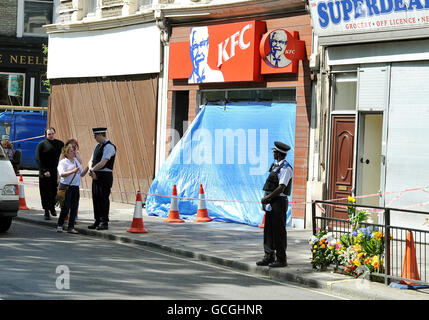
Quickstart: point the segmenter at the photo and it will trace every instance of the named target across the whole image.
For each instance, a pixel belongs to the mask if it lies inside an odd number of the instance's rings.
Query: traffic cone
[[[264,228],[265,224],[265,218],[266,214],[264,214],[263,219],[261,225],[258,226],[258,228]]]
[[[405,252],[402,271],[401,277],[404,278],[412,279],[416,280],[420,280],[417,264],[415,248],[412,231],[407,231],[406,247]],[[416,285],[419,283],[414,283],[410,281],[401,280],[400,283],[410,285]]]
[[[25,198],[24,187],[23,178],[21,174],[18,182],[19,194],[19,210],[29,210],[29,208],[27,206]]]
[[[181,219],[180,220],[180,215],[178,210],[177,193],[176,185],[174,185],[172,194],[173,198],[172,197],[171,202],[169,214],[168,218],[167,218],[163,220],[164,222],[173,223],[182,223],[185,221]]]
[[[145,233],[149,232],[144,228],[143,222],[142,211],[142,202],[141,195],[140,191],[137,191],[136,204],[135,203],[134,215],[132,223],[131,228],[127,230],[127,232],[134,233]]]
[[[192,221],[197,222],[209,222],[213,220],[213,219],[209,217],[207,208],[206,207],[204,192],[204,190],[202,184],[200,184],[199,197],[199,201],[197,213],[197,217]]]

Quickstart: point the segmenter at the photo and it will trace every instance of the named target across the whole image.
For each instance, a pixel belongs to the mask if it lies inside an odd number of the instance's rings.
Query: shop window
[[[203,91],[200,93],[201,97],[201,104],[205,104],[209,102],[236,101],[260,101],[283,102],[296,102],[296,93],[295,88],[291,89],[285,89],[263,90],[238,90],[216,91]]]
[[[334,73],[333,96],[333,111],[339,111],[356,110],[356,103],[357,81],[357,75],[354,71],[349,73]]]
[[[24,99],[23,100],[24,84],[24,75],[18,74],[14,74],[0,73],[0,105],[9,105],[18,106],[23,105]]]
[[[188,125],[189,101],[189,91],[173,91],[173,99],[172,122],[172,126],[173,132],[171,133],[172,137],[171,144],[171,148],[173,148],[184,134],[187,129]]]
[[[43,30],[43,25],[52,24],[55,20],[55,12],[54,8],[60,0],[18,0],[18,20],[17,35],[18,37],[27,36],[37,36],[48,37],[44,29]]]

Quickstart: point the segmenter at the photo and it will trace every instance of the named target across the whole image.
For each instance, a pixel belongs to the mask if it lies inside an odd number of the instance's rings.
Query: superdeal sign
[[[261,81],[263,74],[297,72],[297,61],[304,58],[304,42],[299,40],[297,31],[293,35],[284,29],[272,30],[266,34],[266,24],[262,21],[251,21],[247,22],[208,26],[191,27],[189,31],[189,41],[170,43],[169,79],[188,79],[188,83],[194,84],[199,83],[243,81]]]
[[[327,35],[362,32],[371,32],[383,30],[390,30],[412,28],[420,27],[429,25],[429,0],[327,0],[309,0],[310,10],[315,33],[322,36]]]

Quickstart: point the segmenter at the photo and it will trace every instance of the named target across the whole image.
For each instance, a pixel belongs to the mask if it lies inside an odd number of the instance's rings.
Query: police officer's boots
[[[256,265],[259,266],[268,266],[269,264],[274,262],[275,260],[275,256],[273,255],[265,255],[263,259],[260,261],[256,262]]]

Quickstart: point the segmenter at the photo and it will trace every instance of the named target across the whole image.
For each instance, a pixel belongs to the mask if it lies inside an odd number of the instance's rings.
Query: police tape
[[[46,137],[43,135],[40,136],[37,136],[28,138],[22,139],[11,141],[11,143],[21,142],[22,141],[32,140],[34,139]]]
[[[395,201],[401,197],[405,192],[416,191],[420,190],[426,192],[429,186],[424,186],[426,187],[410,188],[398,191],[391,191],[389,192],[372,194],[357,196],[353,197],[356,199],[361,199],[376,196],[392,194],[399,193],[399,195],[394,199]],[[172,198],[184,200],[199,200],[199,198],[189,197],[183,197],[168,195],[164,195],[142,192],[139,193],[149,196],[168,198],[172,199]],[[260,204],[260,201],[231,200],[225,199],[212,199],[208,198],[204,201],[219,202],[227,202],[250,203],[255,203]],[[137,192],[113,190],[110,192],[112,193],[131,194],[136,195]],[[289,203],[294,205],[303,204],[309,204],[313,201],[290,201]],[[348,200],[348,198],[337,198],[335,199],[324,200],[327,202],[338,202],[342,200]],[[404,209],[410,207],[423,206],[429,204],[429,202],[425,203],[416,204],[403,208]],[[374,212],[378,213],[384,211],[379,209],[375,209],[365,208],[365,210]],[[347,202],[343,205],[335,204],[326,204],[324,205],[336,206],[340,207],[347,206]],[[32,183],[24,182],[24,185],[29,185],[38,186],[38,183]],[[92,189],[80,188],[81,191],[91,192]],[[315,204],[325,213],[326,211],[317,203]]]
[[[164,195],[142,192],[139,193],[149,196],[160,197],[165,198],[197,201],[200,198],[174,196]],[[413,191],[423,191],[429,193],[426,189],[428,189],[429,187],[425,186],[426,187],[404,189],[400,191],[393,191],[384,193],[385,194],[390,194],[399,193],[395,200],[399,199],[399,198],[403,193]],[[205,201],[218,202],[227,202],[246,203],[250,203],[261,204],[261,201],[228,200],[221,199],[205,199]],[[421,207],[429,205],[429,202],[423,202],[425,203],[414,204],[401,209],[407,209],[415,207]],[[365,208],[366,211],[376,213],[380,215],[383,214],[384,210],[380,209]],[[132,194],[136,196],[137,192],[124,191],[112,190],[111,193]],[[305,204],[309,204],[313,202],[306,201],[291,201],[290,204],[292,205]],[[331,204],[324,203],[325,206],[340,207],[348,206],[348,203],[344,203],[344,205],[336,204]],[[321,203],[316,203],[316,205],[324,214],[327,211],[319,204]],[[39,184],[37,183],[33,183],[24,182],[23,185],[37,186],[38,188]],[[358,198],[372,197],[374,194],[365,195],[354,197],[355,199]],[[343,200],[349,198],[337,198],[339,199],[325,200],[327,201],[334,202],[338,200]],[[93,190],[84,188],[80,188],[80,192],[81,191],[91,192]],[[425,218],[425,222],[423,225],[429,224],[429,218]],[[378,193],[374,195],[380,195],[382,193]],[[358,206],[355,208],[359,209],[361,207]]]

